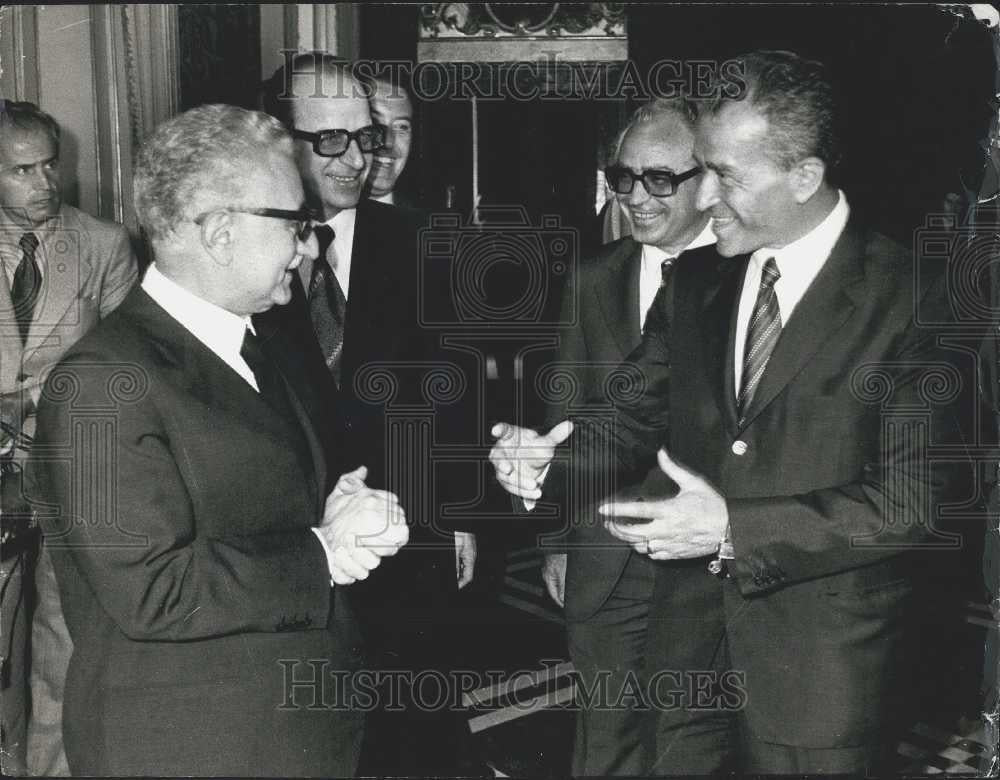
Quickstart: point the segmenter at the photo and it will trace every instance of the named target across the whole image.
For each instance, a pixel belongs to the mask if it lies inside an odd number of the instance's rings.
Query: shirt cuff
[[[538,485],[541,489],[543,485],[552,463],[548,463],[544,468],[538,479]],[[534,499],[522,499],[526,510],[530,512],[535,508],[537,501]]]
[[[333,552],[329,547],[325,538],[318,528],[313,527],[309,529],[317,536],[323,548],[326,558],[328,566],[328,571],[330,575],[330,584],[332,588],[335,584],[333,578],[334,561],[333,556]]]

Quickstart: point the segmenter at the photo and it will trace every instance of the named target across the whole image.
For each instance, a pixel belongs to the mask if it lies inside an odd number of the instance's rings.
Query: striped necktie
[[[346,298],[333,270],[325,257],[334,237],[334,230],[329,226],[324,224],[316,228],[319,245],[319,254],[315,260],[308,293],[309,299],[310,316],[325,362],[339,388],[340,385],[340,363],[343,349],[346,313]]]
[[[26,342],[35,306],[41,291],[41,275],[35,256],[40,241],[34,232],[27,232],[20,238],[19,245],[22,251],[22,257],[15,271],[11,288],[11,299],[22,342]]]
[[[774,286],[780,277],[774,258],[767,259],[763,267],[761,281],[755,305],[748,327],[744,351],[741,387],[737,400],[737,407],[741,420],[745,415],[780,333],[782,325],[778,301]]]

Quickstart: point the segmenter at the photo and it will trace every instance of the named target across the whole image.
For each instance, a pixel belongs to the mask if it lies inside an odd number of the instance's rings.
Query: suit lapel
[[[716,395],[716,401],[726,428],[734,437],[737,430],[737,417],[734,386],[734,327],[740,293],[748,262],[748,255],[720,263],[717,281],[707,288],[701,321],[702,329],[702,340],[709,383]]]
[[[783,327],[743,421],[743,428],[750,424],[817,353],[824,344],[835,337],[837,332],[852,315],[856,307],[855,301],[863,292],[863,241],[856,224],[849,223],[835,245],[827,261],[804,295]]]
[[[616,251],[594,287],[594,294],[598,301],[608,332],[612,334],[623,356],[628,355],[635,346],[641,327],[639,319],[639,290],[642,248],[640,244],[631,239],[626,239]]]
[[[9,392],[14,388],[18,381],[22,363],[22,345],[19,332],[16,324],[8,279],[5,270],[0,265],[0,316],[4,325],[0,330],[0,392]]]
[[[81,296],[92,269],[80,239],[83,234],[82,228],[75,219],[68,218],[65,211],[61,211],[59,217],[46,224],[44,232],[57,231],[59,236],[47,240],[38,256],[43,263],[43,294],[35,306],[28,334],[24,360],[29,360],[33,352],[45,343],[46,339],[58,325],[69,317],[67,324],[77,326],[79,318],[91,313],[96,317],[96,313],[85,311]],[[76,312],[70,309],[80,300]]]

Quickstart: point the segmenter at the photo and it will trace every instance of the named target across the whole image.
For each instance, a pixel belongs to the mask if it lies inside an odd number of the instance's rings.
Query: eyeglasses
[[[313,222],[318,222],[322,221],[317,211],[307,208],[291,210],[268,208],[248,208],[222,207],[216,211],[226,211],[234,213],[242,213],[257,216],[281,219],[291,222],[295,225],[295,234],[298,241],[306,242],[312,233],[314,228]],[[200,225],[211,212],[206,212],[197,216],[193,221]]]
[[[696,167],[682,173],[678,174],[663,170],[644,170],[637,174],[622,166],[610,166],[605,171],[605,178],[612,190],[616,193],[622,195],[629,195],[633,190],[635,182],[642,181],[644,187],[649,195],[657,197],[669,197],[675,194],[679,185],[685,181],[692,178],[701,172],[700,168]]]
[[[386,139],[386,127],[379,124],[372,124],[352,132],[345,129],[329,129],[314,133],[303,131],[295,128],[291,131],[293,137],[311,142],[315,154],[326,157],[337,157],[343,155],[348,149],[352,139],[357,141],[361,152],[366,153],[377,151],[385,145]]]

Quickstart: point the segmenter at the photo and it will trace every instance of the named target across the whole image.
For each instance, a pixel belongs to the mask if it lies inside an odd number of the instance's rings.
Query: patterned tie
[[[41,273],[34,256],[40,241],[34,233],[28,232],[21,237],[19,244],[22,251],[22,257],[15,271],[11,292],[11,297],[22,342],[26,342],[35,306],[41,290]]]
[[[316,228],[320,252],[314,263],[308,294],[309,298],[310,316],[326,363],[339,389],[340,383],[340,363],[343,349],[346,308],[346,298],[333,270],[325,257],[334,237],[334,230],[329,225],[321,225]]]
[[[780,333],[782,325],[778,300],[773,286],[781,276],[773,257],[767,260],[763,267],[760,286],[754,309],[748,326],[744,352],[741,388],[737,401],[737,406],[741,419],[745,415]]]

